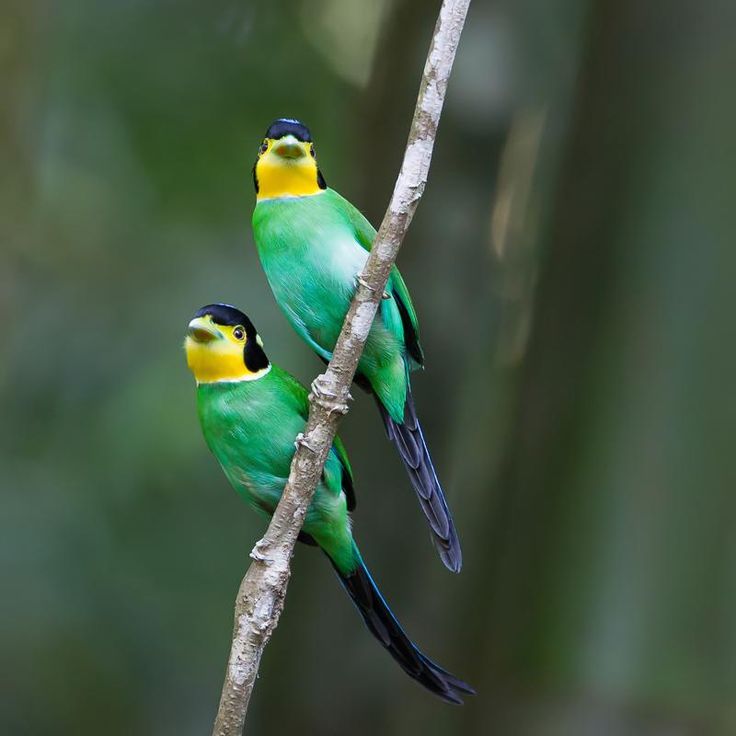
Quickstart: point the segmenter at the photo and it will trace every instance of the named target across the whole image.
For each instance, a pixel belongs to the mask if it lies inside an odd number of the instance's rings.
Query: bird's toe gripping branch
[[[336,413],[343,415],[348,413],[349,408],[346,402],[340,400],[340,396],[328,387],[323,373],[312,381],[309,397],[310,401],[313,401],[327,411],[329,415]],[[353,397],[348,393],[346,398],[351,401]]]
[[[250,557],[254,560],[261,562],[267,565],[272,563],[273,559],[270,553],[270,546],[264,539],[260,539],[255,545],[250,553]]]
[[[300,432],[296,437],[294,442],[294,446],[298,449],[300,447],[304,447],[309,450],[313,453],[317,453],[317,449],[310,444],[305,435],[305,434]]]
[[[363,279],[361,275],[357,275],[355,278],[356,287],[358,286],[362,286],[373,293],[376,290],[371,286]],[[392,296],[385,290],[382,295],[382,299],[388,299]]]

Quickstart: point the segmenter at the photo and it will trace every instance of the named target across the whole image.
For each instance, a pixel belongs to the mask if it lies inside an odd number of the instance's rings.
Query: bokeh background
[[[442,705],[408,680],[368,635],[321,554],[300,547],[281,625],[266,652],[246,734],[700,735],[736,733],[736,347],[734,319],[736,208],[736,6],[728,0],[474,0],[451,83],[428,187],[399,260],[421,317],[428,369],[414,380],[418,405],[464,541],[465,568],[457,578],[442,569],[371,401],[361,395],[342,426],[359,484],[356,535],[379,583],[408,630],[432,657],[476,685],[479,694],[462,709]],[[271,357],[308,382],[321,367],[277,311],[251,243],[252,163],[265,127],[275,116],[298,116],[312,127],[326,179],[378,223],[393,187],[439,2],[423,0],[2,0],[0,22],[1,130],[0,371],[0,732],[13,736],[85,734],[180,736],[210,733],[228,650],[234,594],[263,526],[234,495],[202,442],[181,345],[186,322],[200,304],[223,299],[241,306],[257,324]]]

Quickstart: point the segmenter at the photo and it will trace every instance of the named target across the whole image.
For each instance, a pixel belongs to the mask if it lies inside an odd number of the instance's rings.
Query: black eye
[[[268,148],[268,143],[265,139],[259,148],[259,154],[261,154],[265,153]]]
[[[236,340],[241,341],[245,338],[245,332],[244,327],[238,326],[233,329],[233,336]]]

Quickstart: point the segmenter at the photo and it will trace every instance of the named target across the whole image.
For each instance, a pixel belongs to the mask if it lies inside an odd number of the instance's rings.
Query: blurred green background
[[[321,554],[300,547],[282,622],[266,653],[246,728],[248,734],[700,735],[736,733],[736,336],[734,328],[736,206],[736,5],[714,0],[474,0],[451,83],[427,190],[399,260],[421,318],[428,369],[414,380],[418,405],[464,541],[465,569],[455,578],[438,564],[403,471],[385,438],[372,402],[361,395],[342,427],[357,475],[356,537],[383,591],[410,633],[429,654],[479,689],[463,709],[444,706],[408,680],[366,632]],[[273,359],[309,382],[321,365],[296,338],[275,306],[251,243],[252,163],[266,125],[278,115],[299,116],[312,127],[326,179],[378,224],[397,172],[438,3],[425,0],[177,0],[3,0],[0,13],[0,223],[0,485],[0,733],[12,735],[209,734],[227,657],[235,592],[263,526],[232,492],[201,439],[181,343],[192,311],[213,299],[231,301],[252,316]]]

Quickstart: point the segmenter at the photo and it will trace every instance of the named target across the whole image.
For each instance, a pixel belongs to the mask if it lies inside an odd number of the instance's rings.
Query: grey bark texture
[[[290,562],[295,544],[341,418],[348,410],[349,390],[371,326],[400,247],[425,187],[448,82],[470,0],[443,0],[425,65],[414,115],[401,167],[389,205],[358,283],[358,287],[326,371],[314,380],[310,396],[310,410],[305,432],[295,439],[297,446],[284,492],[265,534],[251,552],[252,563],[241,583],[235,605],[234,627],[230,655],[212,736],[240,736],[264,649],[278,623],[284,602],[290,573]]]

